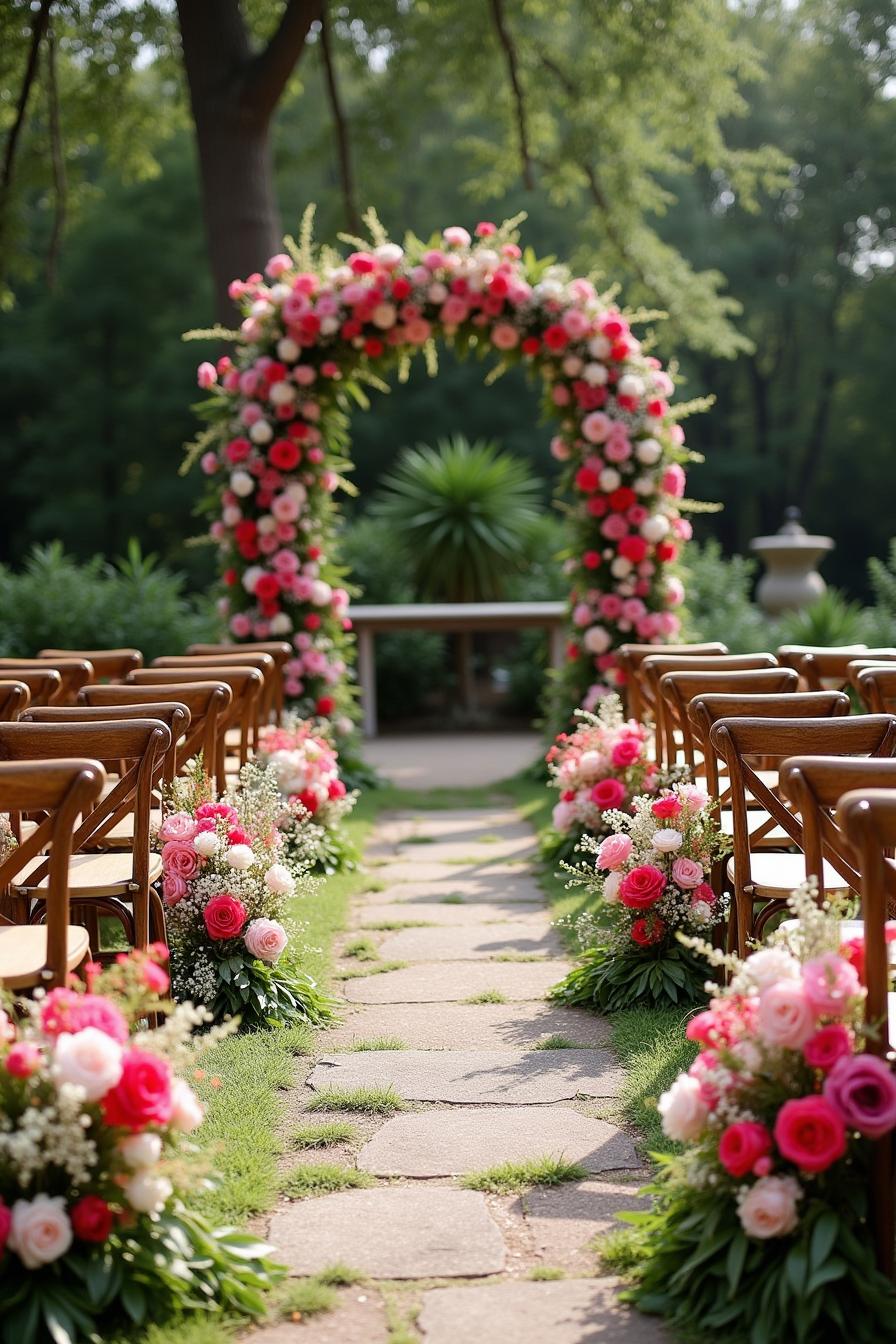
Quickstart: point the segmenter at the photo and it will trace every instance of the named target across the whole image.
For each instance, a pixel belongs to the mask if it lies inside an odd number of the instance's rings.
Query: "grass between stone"
[[[293,1199],[312,1197],[347,1189],[368,1188],[374,1183],[371,1177],[361,1171],[332,1163],[304,1164],[295,1168],[284,1177],[281,1185],[282,1193]]]
[[[555,1186],[568,1182],[586,1179],[588,1174],[580,1164],[568,1162],[561,1157],[547,1156],[518,1163],[509,1162],[463,1176],[461,1184],[464,1188],[494,1194],[513,1194],[522,1193],[535,1186]]]
[[[336,973],[334,978],[345,981],[350,979],[366,977],[406,968],[407,962],[400,960],[396,961],[383,961],[368,965],[362,968],[342,970]]]
[[[357,1136],[357,1128],[348,1121],[321,1121],[301,1126],[294,1131],[291,1137],[292,1144],[298,1149],[303,1150],[327,1147],[352,1142]]]
[[[488,989],[462,1000],[463,1003],[471,1005],[492,1004],[503,1004],[507,1002],[506,995],[495,989]]]
[[[343,953],[344,957],[352,957],[362,961],[370,961],[379,959],[378,948],[371,938],[365,936],[356,938],[346,946]]]
[[[379,1115],[389,1115],[406,1108],[406,1102],[390,1087],[378,1087],[370,1086],[350,1089],[331,1087],[321,1089],[307,1102],[307,1110],[312,1111],[322,1110]]]
[[[558,1033],[546,1036],[534,1044],[532,1048],[538,1050],[577,1049],[584,1048],[588,1048]]]
[[[552,1281],[564,1279],[566,1277],[566,1273],[561,1267],[537,1266],[530,1271],[529,1278],[534,1281]]]
[[[349,1048],[354,1052],[388,1051],[399,1050],[405,1050],[409,1048],[401,1038],[387,1035],[383,1035],[358,1041]]]
[[[376,932],[398,931],[411,928],[430,927],[435,927],[432,921],[407,919],[409,920],[396,919],[394,920],[383,920],[367,923],[361,926],[365,931]]]

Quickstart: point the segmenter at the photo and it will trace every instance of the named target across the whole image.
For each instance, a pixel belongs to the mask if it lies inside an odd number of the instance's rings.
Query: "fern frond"
[[[204,340],[226,340],[237,341],[241,339],[241,333],[218,324],[210,328],[200,329],[192,329],[182,334],[181,341]]]

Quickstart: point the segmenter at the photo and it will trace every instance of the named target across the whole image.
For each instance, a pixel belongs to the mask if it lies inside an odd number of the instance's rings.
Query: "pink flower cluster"
[[[582,713],[580,725],[572,734],[560,733],[546,755],[551,785],[560,791],[560,798],[553,810],[553,826],[558,832],[567,833],[579,828],[597,836],[606,830],[605,813],[629,806],[635,794],[650,792],[655,785],[657,768],[647,761],[647,733],[643,726],[632,720],[624,721],[616,697],[606,697],[600,716]]]
[[[513,235],[484,221],[476,230],[476,241],[461,227],[446,228],[437,247],[413,241],[408,252],[390,241],[354,253],[336,264],[322,258],[309,268],[280,253],[269,260],[264,272],[232,283],[229,293],[244,313],[237,355],[199,365],[198,384],[212,394],[210,415],[219,430],[217,448],[205,451],[200,464],[211,480],[212,536],[220,543],[230,596],[225,608],[235,638],[285,636],[309,635],[332,673],[343,660],[339,632],[348,627],[347,598],[328,566],[326,518],[344,465],[331,449],[331,429],[348,406],[344,390],[359,373],[387,370],[437,337],[457,346],[487,342],[503,359],[523,360],[540,370],[548,403],[561,422],[551,452],[569,465],[567,484],[574,493],[578,556],[569,566],[572,579],[570,659],[586,658],[590,679],[613,680],[615,646],[629,636],[662,643],[678,633],[682,584],[665,571],[691,530],[679,514],[687,453],[670,407],[673,382],[654,357],[645,355],[626,318],[585,279],[530,266]],[[321,676],[298,657],[290,692],[319,700]]]
[[[741,1223],[748,1236],[763,1239],[786,1236],[798,1226],[800,1201],[811,1178],[846,1159],[853,1141],[880,1138],[896,1128],[896,1080],[884,1059],[858,1052],[864,989],[855,966],[841,953],[820,949],[800,960],[785,944],[760,949],[742,963],[725,990],[688,1023],[687,1036],[700,1046],[696,1061],[659,1100],[664,1131],[669,1138],[696,1146],[701,1164],[727,1179],[729,1194],[736,1200]],[[808,944],[795,938],[791,944],[800,954]]]

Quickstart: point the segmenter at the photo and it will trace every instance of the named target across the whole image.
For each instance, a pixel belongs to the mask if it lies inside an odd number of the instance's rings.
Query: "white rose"
[[[123,1192],[130,1206],[139,1212],[152,1213],[161,1212],[173,1192],[173,1186],[169,1179],[160,1175],[153,1175],[142,1170],[130,1178],[123,1187]]]
[[[238,871],[247,871],[256,860],[250,845],[236,844],[226,850],[224,856],[225,863],[230,867]]]
[[[274,405],[285,405],[294,401],[297,394],[297,389],[292,385],[284,380],[272,384],[269,391],[269,398]]]
[[[192,1088],[183,1079],[175,1079],[172,1085],[171,1095],[172,1105],[171,1123],[175,1129],[184,1132],[192,1132],[202,1123],[204,1116],[204,1108]]]
[[[624,556],[617,556],[612,560],[610,568],[613,576],[617,578],[625,578],[632,573],[634,567],[632,562]]]
[[[604,491],[610,492],[618,488],[621,484],[622,479],[620,473],[612,467],[606,467],[600,472],[599,479],[600,488]]]
[[[340,320],[334,316],[327,316],[321,319],[320,328],[321,334],[325,336],[333,335],[339,330],[340,324]]]
[[[619,380],[617,387],[618,394],[627,397],[640,398],[644,392],[644,382],[638,375],[632,374],[625,374]]]
[[[663,854],[675,852],[680,848],[683,842],[683,835],[678,831],[671,828],[663,828],[655,831],[652,840],[653,848],[658,852]]]
[[[268,421],[261,419],[253,424],[249,430],[249,437],[256,445],[264,445],[271,441],[273,437],[273,430]]]
[[[264,881],[267,888],[277,894],[292,894],[295,887],[295,881],[289,870],[283,865],[278,863],[272,865],[265,874]]]
[[[271,286],[269,292],[271,299],[278,303],[282,303],[292,292],[290,286],[281,281]]]
[[[263,535],[269,534],[275,532],[278,525],[276,519],[270,514],[263,514],[257,521],[257,528],[259,533]]]
[[[325,606],[329,604],[332,598],[332,587],[327,583],[322,580],[315,580],[312,585],[311,594],[311,600],[314,605],[319,606]]]
[[[377,247],[374,254],[381,263],[388,268],[392,269],[400,263],[404,255],[403,249],[398,245],[394,243],[385,243]]]
[[[439,304],[443,303],[448,297],[448,290],[444,284],[440,282],[434,282],[428,288],[427,293],[427,297],[432,303]]]
[[[301,482],[290,482],[287,486],[284,492],[287,495],[300,505],[303,505],[307,500],[307,489]]]
[[[601,769],[602,759],[599,752],[590,750],[583,753],[579,761],[578,766],[581,772],[586,774],[592,771]]]
[[[574,378],[579,376],[583,368],[583,361],[577,355],[567,355],[562,362],[562,370],[567,377]]]
[[[258,318],[268,316],[273,310],[271,303],[266,299],[259,298],[254,301],[251,306],[250,311],[251,316]]]
[[[122,1072],[122,1050],[120,1045],[105,1033],[94,1027],[87,1027],[74,1034],[62,1033],[55,1044],[52,1072],[57,1083],[68,1083],[82,1088],[88,1101],[97,1101],[119,1082]]]
[[[243,573],[242,584],[246,592],[253,593],[256,585],[259,579],[265,572],[263,568],[259,566],[251,566]]]
[[[292,618],[284,612],[279,612],[270,620],[270,630],[273,635],[289,634],[292,630]]]
[[[642,475],[635,479],[632,486],[636,494],[644,496],[649,495],[655,491],[656,487],[656,483],[653,477],[646,475]]]
[[[232,473],[230,479],[230,487],[235,494],[240,497],[246,497],[253,493],[255,486],[255,479],[246,471],[239,470]]]
[[[212,857],[215,853],[218,847],[218,838],[215,832],[209,831],[198,833],[194,838],[193,843],[194,849],[201,857],[208,858]]]
[[[65,1210],[65,1197],[40,1194],[30,1201],[18,1200],[12,1205],[10,1234],[8,1240],[9,1247],[16,1252],[27,1269],[36,1269],[58,1259],[68,1251],[73,1240],[71,1225]]]
[[[615,903],[618,899],[618,892],[624,875],[618,871],[608,873],[604,880],[602,890],[602,896],[604,900],[609,903]]]
[[[704,1127],[709,1114],[709,1109],[702,1097],[698,1080],[683,1072],[659,1099],[658,1110],[662,1118],[662,1128],[666,1137],[676,1142],[689,1142],[697,1139]]]
[[[236,505],[227,505],[222,511],[222,519],[226,527],[235,527],[237,523],[241,521],[242,517],[242,510]]]
[[[644,465],[655,465],[662,455],[662,445],[654,438],[646,438],[635,443],[635,455],[638,461]]]
[[[798,1220],[796,1206],[802,1190],[795,1178],[788,1176],[765,1176],[756,1181],[739,1204],[738,1213],[742,1225],[748,1236],[764,1239],[786,1236],[796,1228]]]
[[[612,346],[610,340],[602,334],[598,334],[588,341],[588,347],[589,353],[597,360],[605,360],[610,353]]]
[[[795,957],[783,948],[775,947],[765,947],[753,952],[747,959],[742,972],[738,973],[739,993],[751,987],[759,992],[782,980],[793,980],[801,978],[801,966]]]
[[[594,655],[600,655],[608,649],[612,641],[610,634],[603,626],[592,626],[584,633],[583,640],[585,648]]]
[[[298,360],[300,353],[300,348],[297,343],[291,337],[282,337],[277,344],[277,354],[279,359],[283,362],[289,364],[294,363]]]
[[[660,542],[667,536],[670,529],[670,522],[662,513],[651,516],[644,520],[639,529],[642,537],[652,544]]]
[[[602,386],[606,384],[608,377],[608,372],[606,366],[597,362],[590,362],[584,366],[582,376],[585,382],[592,386]]]
[[[127,1166],[134,1170],[141,1170],[154,1166],[159,1161],[162,1151],[162,1138],[156,1133],[145,1132],[128,1136],[120,1141],[119,1150]]]

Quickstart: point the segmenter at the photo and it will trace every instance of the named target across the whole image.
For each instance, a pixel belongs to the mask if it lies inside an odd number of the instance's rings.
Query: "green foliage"
[[[538,1041],[533,1048],[539,1050],[550,1050],[583,1048],[575,1041],[558,1033],[547,1036]]]
[[[391,1086],[372,1086],[347,1089],[334,1086],[320,1089],[308,1103],[307,1110],[312,1111],[322,1110],[377,1115],[391,1115],[405,1108],[405,1103]]]
[[[784,614],[780,619],[778,629],[780,642],[823,646],[846,645],[873,640],[873,616],[858,603],[849,599],[837,589],[828,589],[818,600],[802,611]]]
[[[469,1174],[463,1177],[461,1184],[464,1188],[496,1194],[514,1194],[521,1193],[534,1186],[556,1186],[564,1183],[586,1179],[587,1173],[580,1164],[566,1161],[561,1157],[546,1156],[517,1163],[507,1162],[479,1172]]]
[[[382,1035],[361,1040],[356,1042],[350,1047],[353,1052],[371,1052],[404,1050],[408,1048],[406,1044],[400,1037],[394,1036]]]
[[[697,1052],[697,1046],[687,1039],[682,1029],[683,1013],[680,1008],[662,1008],[638,1007],[624,1010],[613,1016],[611,1045],[625,1070],[626,1077],[620,1098],[627,1118],[643,1135],[648,1152],[663,1152],[678,1149],[663,1134],[656,1103],[659,1097],[693,1061]]]
[[[299,1149],[310,1149],[351,1142],[356,1136],[355,1127],[348,1122],[336,1121],[323,1121],[304,1125],[295,1130],[292,1135],[292,1143]]]
[[[717,540],[711,539],[702,545],[694,544],[687,549],[683,578],[687,595],[687,610],[683,638],[693,637],[702,641],[718,640],[725,643],[733,653],[761,650],[775,646],[769,620],[751,598],[758,562],[739,555],[725,558]]]
[[[287,1174],[282,1184],[282,1191],[288,1198],[299,1199],[318,1196],[345,1189],[368,1188],[374,1183],[371,1177],[364,1172],[332,1163],[301,1164]]]
[[[610,1014],[642,1003],[654,1007],[671,1004],[684,1005],[698,1004],[707,1001],[704,986],[707,977],[705,963],[678,945],[663,947],[656,954],[645,948],[630,952],[612,951],[600,945],[586,948],[579,958],[579,963],[549,994],[553,1000],[571,1006],[587,1007]]]
[[[322,1281],[319,1275],[293,1282],[287,1286],[280,1303],[282,1314],[289,1316],[296,1314],[301,1318],[324,1314],[335,1309],[338,1304],[339,1298],[333,1287]]]
[[[499,1004],[503,1004],[508,1001],[505,995],[501,992],[495,989],[488,989],[467,998],[462,1002],[472,1005]]]
[[[237,1015],[244,1027],[255,1028],[266,1026],[281,1027],[301,1021],[317,1026],[327,1023],[333,1019],[333,1004],[311,975],[284,955],[274,966],[237,951],[229,956],[215,959],[220,985],[209,1009],[218,1021]]]
[[[30,656],[42,648],[136,647],[142,650],[147,660],[161,654],[182,653],[190,642],[209,639],[220,633],[212,607],[184,597],[184,578],[161,565],[155,556],[143,556],[137,541],[131,541],[126,557],[110,565],[97,555],[81,565],[65,553],[60,543],[34,547],[18,572],[0,565],[0,609],[4,613],[0,634],[0,652],[4,656]]]
[[[536,501],[541,488],[522,462],[501,451],[496,444],[483,441],[471,443],[460,435],[431,447],[423,445],[404,451],[395,470],[385,477],[381,494],[371,504],[372,513],[389,524],[402,546],[419,595],[434,600],[459,602],[492,600],[502,594],[508,575],[519,569],[524,562],[531,530],[537,518]]]

